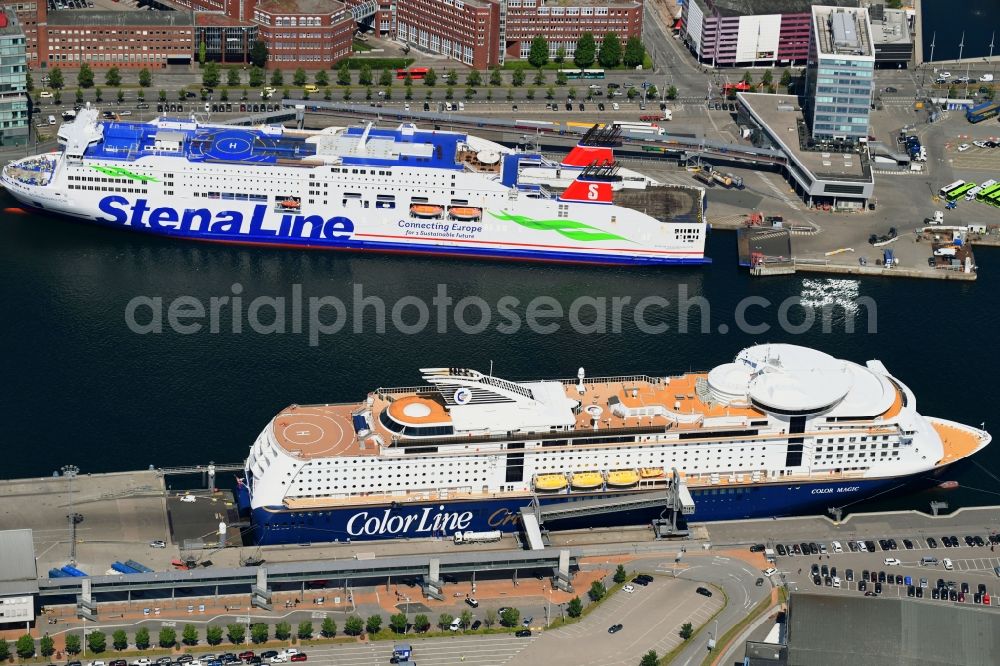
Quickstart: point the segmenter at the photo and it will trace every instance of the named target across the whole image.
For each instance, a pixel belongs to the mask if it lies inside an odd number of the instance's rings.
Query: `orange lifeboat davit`
[[[442,206],[425,204],[413,204],[410,208],[411,214],[417,217],[428,218],[438,217],[442,214],[443,210]]]
[[[449,208],[449,213],[452,218],[459,220],[477,220],[481,218],[482,212],[481,208],[471,207],[454,206]]]
[[[281,207],[287,209],[291,209],[298,210],[301,206],[300,202],[293,198],[286,198],[280,202]]]

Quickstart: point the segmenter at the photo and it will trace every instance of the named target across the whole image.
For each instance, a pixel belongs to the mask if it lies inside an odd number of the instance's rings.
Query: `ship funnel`
[[[583,367],[579,367],[577,374],[578,381],[576,387],[579,394],[583,395],[585,392],[583,381],[585,377],[585,371]]]

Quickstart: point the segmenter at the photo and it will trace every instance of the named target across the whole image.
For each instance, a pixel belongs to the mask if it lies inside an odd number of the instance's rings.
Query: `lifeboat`
[[[629,487],[635,485],[639,482],[640,478],[639,474],[635,470],[630,469],[626,470],[613,470],[608,473],[607,482],[609,486],[620,487]]]
[[[437,205],[419,204],[415,204],[410,207],[411,214],[417,217],[428,218],[438,217],[443,213],[443,208]]]
[[[281,207],[287,209],[299,209],[301,205],[299,201],[295,199],[291,198],[287,198],[280,202]]]
[[[572,474],[572,488],[579,490],[589,490],[601,487],[604,480],[601,472],[577,472]]]
[[[480,219],[482,212],[481,208],[470,207],[454,206],[449,208],[449,215],[455,219],[460,220],[476,220]]]
[[[565,489],[568,484],[566,477],[562,474],[541,474],[536,476],[534,483],[535,490],[552,492]]]
[[[660,478],[664,476],[664,468],[640,468],[640,477],[643,479],[651,479]]]

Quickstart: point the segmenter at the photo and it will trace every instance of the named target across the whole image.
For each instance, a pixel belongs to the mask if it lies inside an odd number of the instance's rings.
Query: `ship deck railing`
[[[442,437],[430,437],[404,441],[399,439],[398,435],[393,436],[392,445],[401,448],[428,447],[450,444],[473,444],[497,442],[519,442],[539,440],[560,440],[638,435],[655,435],[664,434],[674,426],[673,421],[661,425],[614,427],[597,429],[589,428],[513,434],[507,433]]]

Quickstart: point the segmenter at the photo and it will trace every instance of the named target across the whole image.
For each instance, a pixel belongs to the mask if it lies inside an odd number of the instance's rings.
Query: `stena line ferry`
[[[733,360],[701,374],[588,378],[581,367],[576,379],[516,382],[458,367],[422,369],[425,385],[374,390],[359,404],[292,405],[275,416],[253,444],[236,492],[242,513],[250,515],[256,542],[262,544],[450,536],[459,531],[518,531],[539,508],[596,508],[545,521],[546,529],[645,524],[664,516],[664,503],[639,501],[675,493],[688,522],[795,515],[848,506],[873,496],[936,485],[941,471],[983,449],[992,439],[985,430],[918,413],[914,394],[876,359],[861,365],[800,346],[773,344],[745,348]]]
[[[58,130],[60,150],[11,162],[1,171],[0,183],[26,207],[110,226],[177,238],[233,243],[607,264],[705,264],[704,191],[693,187],[664,186],[617,166],[612,149],[620,143],[620,129],[596,127],[558,164],[538,154],[516,152],[480,138],[456,132],[422,130],[409,123],[390,130],[366,126],[307,131],[274,126],[247,128],[160,117],[148,123],[99,120],[97,109],[86,108]]]

